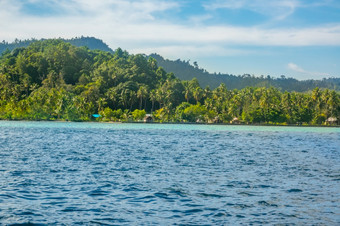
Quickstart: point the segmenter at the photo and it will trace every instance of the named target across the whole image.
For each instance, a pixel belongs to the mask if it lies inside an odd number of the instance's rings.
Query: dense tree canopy
[[[325,89],[332,89],[340,91],[340,78],[334,77],[325,78],[321,80],[314,80],[312,79],[300,81],[296,79],[282,75],[278,78],[272,77],[270,75],[262,76],[256,76],[248,74],[240,75],[213,73],[208,72],[202,68],[200,68],[197,62],[190,63],[190,60],[184,61],[179,59],[177,60],[168,60],[157,54],[151,54],[150,57],[156,60],[158,65],[164,68],[165,71],[169,72],[173,72],[176,77],[182,80],[191,80],[196,77],[202,87],[209,86],[214,89],[218,87],[222,83],[226,84],[228,89],[242,89],[248,87],[275,87],[282,91],[286,91],[293,92],[291,91],[303,92],[310,91],[317,87]],[[92,37],[84,37],[83,36],[70,39],[57,39],[66,42],[78,47],[85,46],[92,50],[96,49],[112,53],[114,52],[109,46],[99,39]],[[0,42],[0,54],[7,49],[11,51],[15,49],[15,48],[26,47],[32,43],[37,41],[36,39],[20,40],[16,39],[13,43],[9,43],[5,41]]]
[[[139,54],[133,55],[119,48],[112,53],[98,50],[90,50],[85,47],[76,47],[61,40],[45,40],[31,43],[28,47],[22,47],[9,51],[5,51],[0,58],[0,119],[55,120],[67,120],[78,121],[95,120],[91,116],[98,113],[102,116],[98,120],[111,121],[141,120],[148,113],[152,113],[156,120],[178,122],[226,122],[300,124],[300,123],[317,124],[324,124],[329,117],[340,119],[340,94],[334,90],[316,88],[312,91],[303,93],[293,92],[282,92],[276,88],[252,87],[230,90],[223,83],[214,89],[201,87],[197,79],[193,79],[189,81],[181,81],[171,73],[167,73],[162,67],[158,67],[157,62],[154,58]]]

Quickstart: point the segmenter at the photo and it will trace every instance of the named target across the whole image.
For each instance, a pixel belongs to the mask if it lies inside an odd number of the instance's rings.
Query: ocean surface
[[[0,121],[0,225],[22,224],[55,225],[224,225],[290,224],[295,225],[340,225],[340,128],[292,127],[205,125],[138,124],[86,123],[60,122],[26,122]]]

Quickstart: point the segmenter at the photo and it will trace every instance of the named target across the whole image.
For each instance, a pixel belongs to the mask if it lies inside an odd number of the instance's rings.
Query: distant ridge
[[[212,73],[207,72],[206,70],[198,66],[197,62],[194,62],[192,66],[188,61],[183,61],[179,59],[173,60],[164,59],[161,55],[155,53],[148,56],[156,59],[158,66],[162,66],[166,72],[173,72],[175,76],[182,80],[191,80],[196,77],[202,87],[208,86],[212,89],[216,88],[223,82],[229,90],[240,89],[247,87],[275,87],[283,91],[291,91],[304,92],[312,90],[316,87],[327,89],[340,90],[340,78],[325,78],[321,80],[312,80],[312,79],[300,81],[296,79],[283,76],[277,78],[266,76],[257,77],[249,74],[239,75],[238,76],[230,74]],[[114,52],[108,45],[101,40],[94,37],[86,37],[83,36],[70,39],[59,39],[78,47],[85,46],[92,50],[96,49],[112,53]],[[13,43],[9,43],[5,41],[0,42],[0,55],[7,49],[11,51],[20,47],[26,47],[33,42],[38,41],[37,39],[20,40],[16,39]]]
[[[246,87],[275,87],[280,89],[283,91],[292,91],[303,92],[311,90],[316,87],[328,89],[340,90],[340,78],[327,78],[320,80],[306,80],[300,81],[296,79],[283,76],[283,75],[279,78],[275,78],[268,75],[259,77],[247,74],[237,76],[232,74],[210,73],[198,66],[197,62],[194,62],[192,66],[188,61],[183,61],[179,59],[175,60],[171,60],[165,59],[156,53],[149,56],[157,60],[158,65],[164,68],[168,72],[173,72],[175,76],[182,80],[190,80],[194,78],[197,78],[201,86],[204,87],[208,86],[212,89],[216,88],[223,82],[229,90],[236,89],[242,89]]]
[[[64,39],[60,38],[58,39],[69,43],[73,45],[78,47],[85,46],[92,50],[96,49],[113,53],[113,50],[105,43],[101,40],[93,37],[88,37],[80,36],[82,37],[78,37],[70,39]],[[6,50],[7,49],[11,51],[16,48],[22,47],[26,47],[33,42],[38,41],[37,39],[32,39],[20,40],[16,39],[14,42],[10,43],[3,41],[0,44],[0,54]],[[46,39],[42,39],[40,40],[44,40]]]

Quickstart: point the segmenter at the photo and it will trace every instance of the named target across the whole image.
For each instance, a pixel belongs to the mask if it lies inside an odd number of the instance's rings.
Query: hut
[[[240,124],[240,122],[239,118],[236,117],[234,118],[230,121],[230,123],[235,124]]]
[[[326,124],[327,123],[330,125],[336,125],[338,120],[336,120],[338,119],[334,117],[330,117],[326,120]]]
[[[153,122],[153,118],[151,114],[146,114],[146,116],[144,118],[144,122],[147,123]]]
[[[222,123],[223,122],[222,118],[221,120],[219,116],[217,116],[211,121],[214,123]]]

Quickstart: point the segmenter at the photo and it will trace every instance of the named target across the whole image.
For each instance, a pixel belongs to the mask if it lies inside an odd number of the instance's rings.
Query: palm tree
[[[157,98],[156,96],[156,92],[153,88],[153,91],[152,89],[149,95],[150,101],[151,99],[152,105],[151,112],[153,112],[154,108],[154,102],[155,102]]]
[[[120,102],[123,106],[125,110],[127,107],[129,95],[129,90],[127,89],[123,89],[125,90],[122,90],[120,97]]]
[[[288,118],[292,118],[292,105],[293,107],[292,102],[291,95],[290,93],[286,91],[282,96],[281,106],[282,106],[284,112],[286,112]]]
[[[140,110],[142,108],[143,100],[144,98],[144,110],[146,107],[146,103],[148,91],[147,86],[143,86],[145,85],[141,86],[140,86],[137,92],[137,98],[141,99],[140,100],[139,107]]]
[[[333,90],[329,93],[329,97],[327,103],[328,108],[331,116],[339,118],[340,110],[340,102],[339,95]]]
[[[183,93],[187,102],[189,103],[189,101],[191,94],[191,88],[188,81],[183,81],[183,85],[185,90],[184,89],[184,93]]]
[[[107,100],[111,102],[112,104],[111,108],[113,109],[113,105],[117,102],[117,96],[118,98],[115,88],[110,88],[106,93],[105,95]],[[110,104],[109,105],[110,107]]]
[[[98,112],[102,111],[103,110],[105,105],[107,104],[106,99],[101,97],[102,98],[99,98],[97,102],[98,106]]]
[[[196,87],[194,91],[193,92],[193,96],[196,101],[196,104],[198,104],[200,99],[201,99],[203,95],[203,91],[201,87]]]
[[[162,106],[165,100],[166,94],[165,89],[164,91],[165,86],[160,86],[156,91],[156,99],[159,103],[159,108],[162,108]]]
[[[132,107],[135,102],[136,102],[137,96],[136,92],[132,90],[130,90],[129,95],[130,109],[131,112],[132,108]]]

